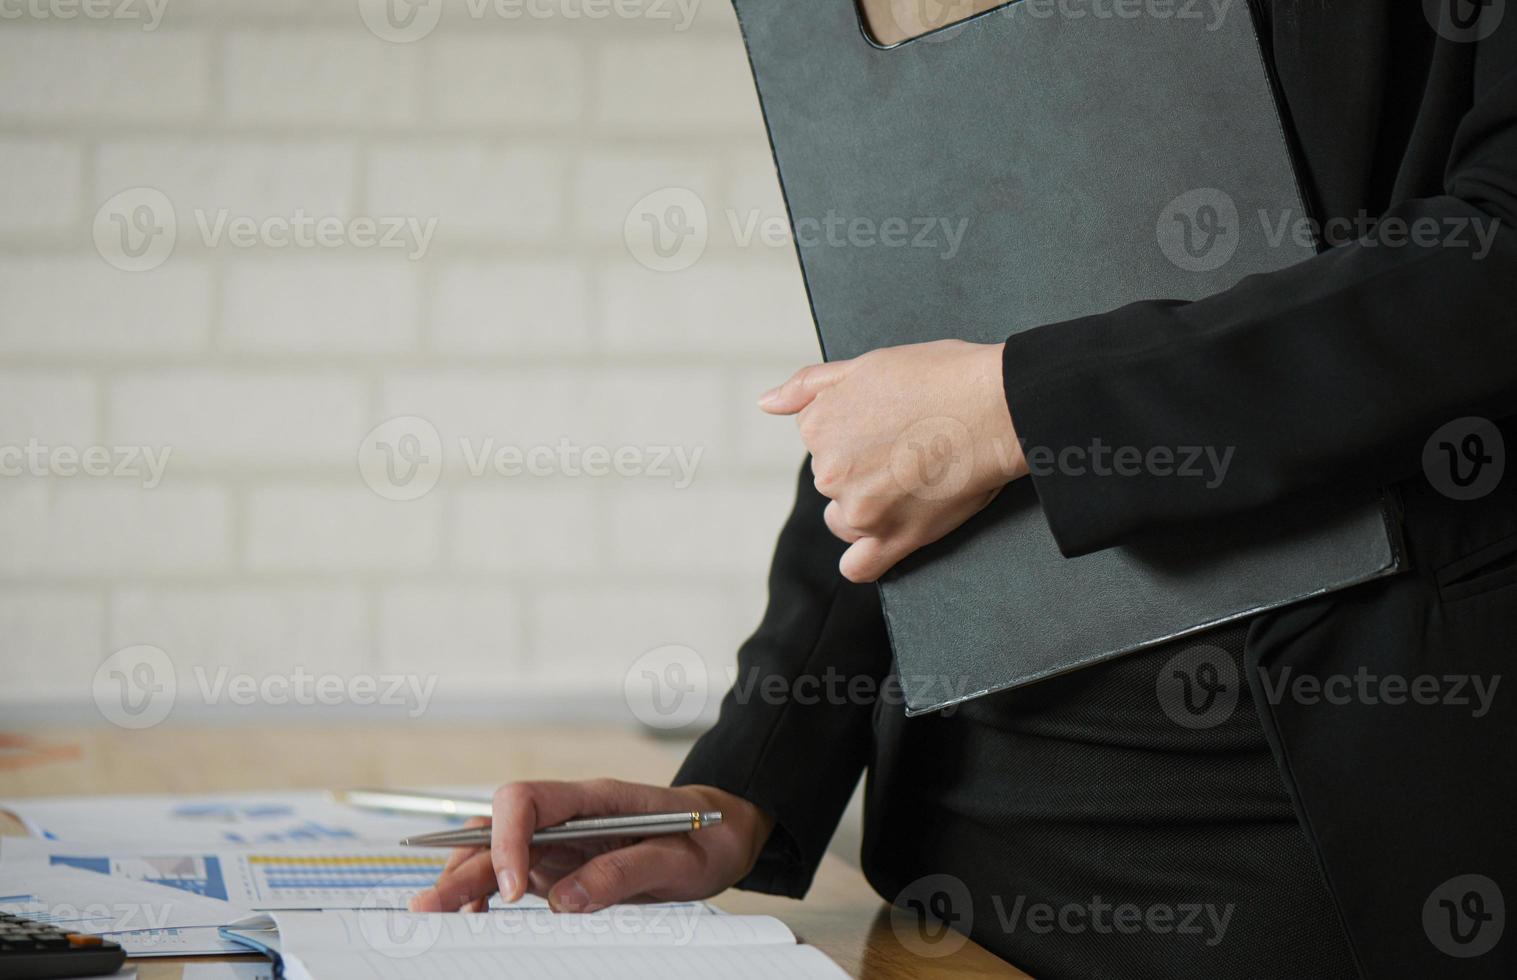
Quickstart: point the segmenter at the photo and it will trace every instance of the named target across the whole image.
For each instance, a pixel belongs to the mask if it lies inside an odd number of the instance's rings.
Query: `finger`
[[[693,878],[698,861],[694,845],[682,835],[650,839],[597,856],[571,875],[559,881],[550,889],[548,898],[551,908],[563,912],[588,912],[665,888],[678,881]]]
[[[581,816],[657,811],[659,802],[666,802],[671,790],[610,780],[595,780],[586,782],[544,782],[508,784],[496,792],[493,805],[491,854],[502,899],[513,902],[519,899],[528,885],[531,866],[531,835],[535,830]]]
[[[848,524],[842,515],[842,506],[835,500],[831,500],[824,510],[824,521],[827,527],[832,534],[843,541],[851,544],[860,540],[864,535],[859,531]]]
[[[438,879],[439,885],[449,878],[450,874],[471,858],[482,853],[483,849],[476,847],[461,847],[453,849]],[[440,911],[441,901],[435,887],[420,892],[409,901],[408,906],[412,911]],[[489,826],[489,819],[481,817],[474,817],[465,822],[464,828],[477,828]]]
[[[851,367],[852,361],[838,361],[805,367],[798,371],[782,385],[767,392],[759,398],[759,408],[768,413],[778,415],[792,415],[801,411],[815,398],[818,392],[842,379]]]
[[[531,835],[540,827],[568,818],[582,803],[582,791],[574,783],[515,783],[500,787],[493,799],[491,830],[491,856],[497,879],[498,889],[504,901],[513,902],[520,898],[526,887],[530,870]]]
[[[455,911],[480,898],[486,898],[497,889],[497,880],[490,854],[480,849],[455,867],[441,875],[435,885],[413,896],[407,906],[411,911],[424,912]]]
[[[452,850],[443,870],[443,875],[448,873],[481,851],[481,847],[459,847]],[[487,818],[479,817],[469,818],[463,826],[468,829],[475,829],[488,827],[491,821]]]
[[[550,882],[555,881],[580,867],[593,857],[605,851],[615,849],[603,841],[583,841],[584,846],[575,847],[572,842],[539,846],[533,846],[531,873],[536,874],[540,872],[550,877]]]
[[[534,868],[529,875],[529,893],[546,899],[552,885],[563,876],[554,875],[542,869]]]
[[[874,537],[865,537],[852,544],[843,555],[839,563],[839,569],[844,578],[856,583],[874,582],[914,549],[899,540]]]

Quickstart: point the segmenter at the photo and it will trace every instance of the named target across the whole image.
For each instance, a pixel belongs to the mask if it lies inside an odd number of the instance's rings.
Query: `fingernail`
[[[421,911],[423,906],[427,904],[427,899],[436,894],[435,888],[429,888],[418,893],[411,898],[408,903],[408,909],[413,912]]]
[[[559,893],[558,904],[561,910],[567,912],[588,912],[593,911],[588,894],[583,885],[575,881]]]
[[[781,389],[778,386],[767,391],[758,398],[758,405],[766,405],[774,401],[779,395]]]
[[[498,878],[499,891],[503,901],[513,900],[517,893],[517,879],[515,873],[509,869],[499,873]]]

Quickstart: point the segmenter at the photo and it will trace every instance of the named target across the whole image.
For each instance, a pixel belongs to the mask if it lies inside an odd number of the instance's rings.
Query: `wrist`
[[[978,355],[981,363],[980,382],[976,387],[980,401],[981,437],[976,442],[976,470],[982,474],[981,489],[987,491],[994,490],[1028,475],[1028,467],[1009,407],[1004,380],[1005,343],[983,345]]]

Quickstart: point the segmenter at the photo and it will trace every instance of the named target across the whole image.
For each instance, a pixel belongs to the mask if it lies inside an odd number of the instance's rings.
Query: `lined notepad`
[[[543,910],[515,909],[479,914],[421,914],[384,911],[289,912],[248,920],[223,932],[277,957],[288,980],[464,980],[526,975],[545,980],[603,980],[608,976],[638,980],[708,980],[715,977],[758,980],[784,974],[789,980],[842,980],[846,975],[818,949],[800,944],[782,921],[766,916],[730,916],[712,912],[705,906],[620,906],[590,915],[556,914]]]

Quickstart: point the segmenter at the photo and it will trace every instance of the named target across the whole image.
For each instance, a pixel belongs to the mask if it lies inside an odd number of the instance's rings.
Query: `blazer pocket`
[[[1455,602],[1508,586],[1517,585],[1517,533],[1498,540],[1444,566],[1437,571],[1436,578],[1442,602]]]

